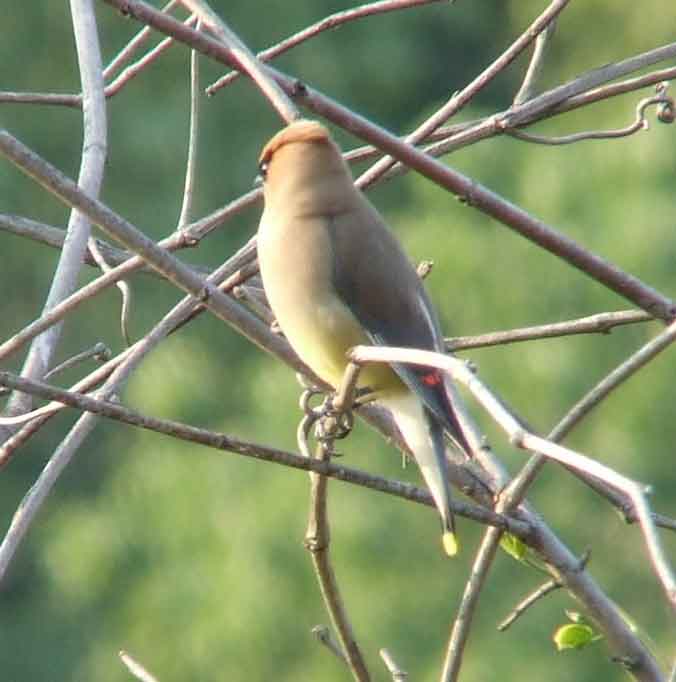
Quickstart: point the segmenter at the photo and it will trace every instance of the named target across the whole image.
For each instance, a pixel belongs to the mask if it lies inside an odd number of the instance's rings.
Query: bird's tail
[[[458,550],[454,519],[450,506],[451,493],[448,478],[448,468],[445,451],[443,427],[431,412],[423,406],[418,397],[408,392],[388,396],[380,401],[390,410],[403,437],[415,458],[433,498],[440,515],[443,529],[443,548],[449,556],[455,555]]]

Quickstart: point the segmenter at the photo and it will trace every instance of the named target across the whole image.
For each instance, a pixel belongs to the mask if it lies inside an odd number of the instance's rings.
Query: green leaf
[[[502,549],[518,561],[524,562],[528,549],[526,545],[519,538],[512,534],[508,533],[504,533],[500,541],[500,545]]]
[[[558,651],[569,649],[579,649],[589,644],[593,639],[593,631],[591,627],[586,625],[572,624],[566,624],[558,628],[553,635],[553,639]]]
[[[574,623],[560,626],[553,634],[553,640],[558,651],[562,651],[568,649],[580,649],[595,641],[601,639],[601,635],[597,634],[592,627],[586,624],[580,624]]]

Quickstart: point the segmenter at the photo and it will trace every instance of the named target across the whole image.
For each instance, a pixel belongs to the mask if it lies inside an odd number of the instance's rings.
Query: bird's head
[[[259,171],[263,182],[266,206],[281,201],[288,208],[295,207],[303,211],[329,212],[342,210],[351,199],[355,190],[352,183],[352,177],[337,145],[323,125],[315,121],[301,119],[290,124],[272,137],[264,147],[259,158]]]

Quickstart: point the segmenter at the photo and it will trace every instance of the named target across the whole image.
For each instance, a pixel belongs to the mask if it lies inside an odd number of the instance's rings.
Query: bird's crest
[[[263,164],[268,163],[276,151],[285,145],[296,142],[329,142],[331,138],[328,130],[321,124],[315,121],[305,119],[301,119],[293,122],[273,136],[264,147],[259,158],[259,162]]]

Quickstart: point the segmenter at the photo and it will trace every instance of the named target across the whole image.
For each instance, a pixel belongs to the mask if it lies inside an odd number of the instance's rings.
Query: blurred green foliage
[[[3,679],[117,682],[130,679],[116,655],[124,647],[166,682],[174,680],[347,680],[342,664],[314,642],[309,628],[327,620],[302,541],[307,507],[306,476],[109,423],[101,423],[58,483],[0,591],[0,667]],[[545,149],[509,139],[490,140],[447,157],[450,163],[664,292],[673,295],[676,153],[673,127],[658,125],[630,139]],[[493,2],[443,4],[367,19],[322,35],[279,59],[279,66],[392,130],[407,131],[493,60],[543,7],[544,3]],[[610,292],[412,173],[371,193],[416,260],[433,257],[436,266],[428,282],[448,333],[466,334],[558,320],[629,306]],[[376,649],[386,645],[415,680],[436,679],[450,624],[481,529],[460,521],[465,552],[453,563],[441,556],[434,514],[390,498],[334,482],[329,488],[335,565],[358,634],[378,679],[386,679]],[[292,374],[210,316],[203,316],[154,351],[129,383],[123,401],[150,414],[169,417],[294,450],[298,387]],[[189,106],[186,50],[179,45],[109,101],[109,157],[103,199],[155,239],[172,232],[180,208]],[[501,553],[483,594],[466,657],[463,681],[522,676],[556,682],[622,678],[622,672],[608,660],[603,643],[566,656],[556,654],[551,639],[571,599],[557,592],[502,635],[494,627],[541,576]],[[654,640],[655,654],[666,659],[673,622],[646,559],[640,534],[578,482],[551,465],[540,475],[530,498],[576,551],[592,546],[591,571]],[[468,352],[488,382],[535,427],[545,433],[588,388],[660,329],[652,324],[616,330],[609,336],[576,337]],[[655,509],[674,515],[676,419],[673,353],[666,352],[586,420],[567,442],[631,476],[653,484]],[[249,189],[259,148],[280,125],[270,108],[243,78],[231,88],[202,103],[196,218]],[[558,26],[541,86],[550,87],[589,69],[674,40],[659,3],[589,1],[570,5]],[[2,89],[73,92],[79,85],[67,6],[40,0],[4,16],[0,54]],[[58,255],[54,250],[0,232],[1,338],[38,316]],[[79,111],[1,105],[1,124],[70,175],[77,174],[82,124]],[[213,6],[258,50],[348,4],[335,2],[237,3],[214,0]],[[74,417],[59,416],[0,475],[0,511],[4,526]],[[69,318],[58,357],[63,358],[102,339],[119,351],[118,294],[113,289]],[[4,161],[0,165],[0,210],[63,226],[68,211]],[[402,472],[397,454],[361,424],[343,447],[350,465],[418,482],[415,466]],[[542,123],[536,130],[550,134],[623,125],[632,119],[637,93]],[[258,208],[240,216],[183,256],[190,261],[216,266],[256,230]],[[140,335],[179,298],[173,287],[138,276],[131,333]],[[527,64],[523,57],[484,91],[460,118],[483,115],[507,107]],[[101,39],[109,60],[139,27],[98,2]],[[515,471],[525,456],[510,450],[492,425],[478,415],[509,468]],[[204,83],[220,75],[220,67],[202,60]],[[676,553],[675,537],[663,534],[669,552]],[[61,378],[65,386],[81,369]]]

